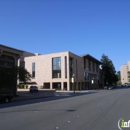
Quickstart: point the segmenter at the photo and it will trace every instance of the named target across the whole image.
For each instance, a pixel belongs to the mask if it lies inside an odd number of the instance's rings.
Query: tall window
[[[53,58],[52,61],[52,78],[61,78],[61,57],[55,57],[57,58]]]
[[[0,58],[0,66],[3,67],[11,67],[15,65],[15,61],[14,57],[5,55],[1,55]]]
[[[32,65],[32,78],[35,78],[35,62],[33,62]]]
[[[93,63],[93,72],[95,72],[95,63]]]
[[[73,76],[73,58],[70,58],[69,63],[70,61],[70,78],[74,77]]]
[[[84,69],[86,69],[86,59],[84,59]]]
[[[77,58],[76,60],[76,78],[78,78],[78,71],[77,62]]]
[[[89,67],[89,71],[91,71],[91,61],[89,59],[89,65],[88,63]]]
[[[89,76],[90,75],[86,72],[84,72],[84,80],[88,80]]]
[[[65,78],[67,78],[67,57],[65,55]]]

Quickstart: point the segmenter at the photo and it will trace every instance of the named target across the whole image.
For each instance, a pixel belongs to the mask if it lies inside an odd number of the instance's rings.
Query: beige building
[[[93,89],[98,88],[103,85],[102,82],[101,75],[101,71],[99,68],[101,62],[96,59],[88,54],[81,56],[79,56],[70,52],[62,52],[60,53],[49,54],[43,55],[38,55],[28,57],[24,57],[25,67],[32,75],[32,82],[36,83],[39,87],[44,87],[42,88],[49,89],[68,90],[75,90],[73,89],[80,90]]]
[[[120,68],[121,76],[121,80],[122,84],[130,84],[130,74],[128,74],[130,71],[130,61],[127,61],[129,62],[125,65],[122,65]]]
[[[123,84],[128,83],[128,73],[127,75],[128,71],[128,65],[126,64],[127,65],[123,65],[120,67],[121,77],[121,83]]]
[[[130,61],[128,61],[128,71],[130,71]]]

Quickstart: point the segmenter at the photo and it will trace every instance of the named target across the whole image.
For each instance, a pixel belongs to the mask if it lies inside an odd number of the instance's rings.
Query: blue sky
[[[80,55],[88,53],[99,60],[101,59],[102,53],[106,55],[112,60],[115,67],[117,71],[119,70],[121,65],[125,64],[130,58],[130,0],[0,0],[0,44],[6,45],[12,47],[34,53],[37,52],[43,54],[65,51],[70,51],[76,54]]]

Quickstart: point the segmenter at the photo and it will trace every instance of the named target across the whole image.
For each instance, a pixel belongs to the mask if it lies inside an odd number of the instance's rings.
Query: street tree
[[[117,73],[118,80],[117,84],[120,85],[121,85],[121,75],[119,70]]]
[[[14,92],[15,95],[16,93],[17,80],[19,80],[23,82],[24,83],[25,83],[30,80],[31,80],[31,75],[25,68],[17,66],[15,66],[10,68],[0,67],[0,85],[1,89],[5,91],[10,90]]]
[[[27,83],[26,82],[31,80],[31,74],[23,67],[17,66],[15,66],[11,68],[8,73],[10,75],[18,77],[17,78],[17,80],[19,80],[23,82],[23,83]]]
[[[107,57],[104,53],[101,58],[102,66],[103,73],[104,75],[104,85],[107,86],[112,85],[117,83],[118,79],[115,68],[113,64],[112,60],[109,59],[108,56]]]

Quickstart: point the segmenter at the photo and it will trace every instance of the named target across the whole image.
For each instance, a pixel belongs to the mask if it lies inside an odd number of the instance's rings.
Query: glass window
[[[88,80],[89,78],[89,74],[86,72],[84,72],[84,80]]]
[[[0,57],[0,66],[5,67],[10,67],[15,66],[15,60],[12,56],[2,55]]]
[[[65,78],[67,78],[67,57],[65,55]]]
[[[76,60],[76,78],[78,78],[78,71],[77,62],[77,58]]]
[[[70,78],[74,77],[73,76],[73,58],[70,58],[69,62],[70,60]]]
[[[93,72],[95,72],[95,63],[93,63]]]
[[[55,57],[57,58],[52,58],[52,78],[61,78],[61,57]]]
[[[91,62],[90,60],[88,66],[89,64],[89,71],[91,71]]]
[[[84,69],[86,69],[86,59],[84,59]]]
[[[33,62],[32,65],[32,78],[35,78],[35,62]]]

